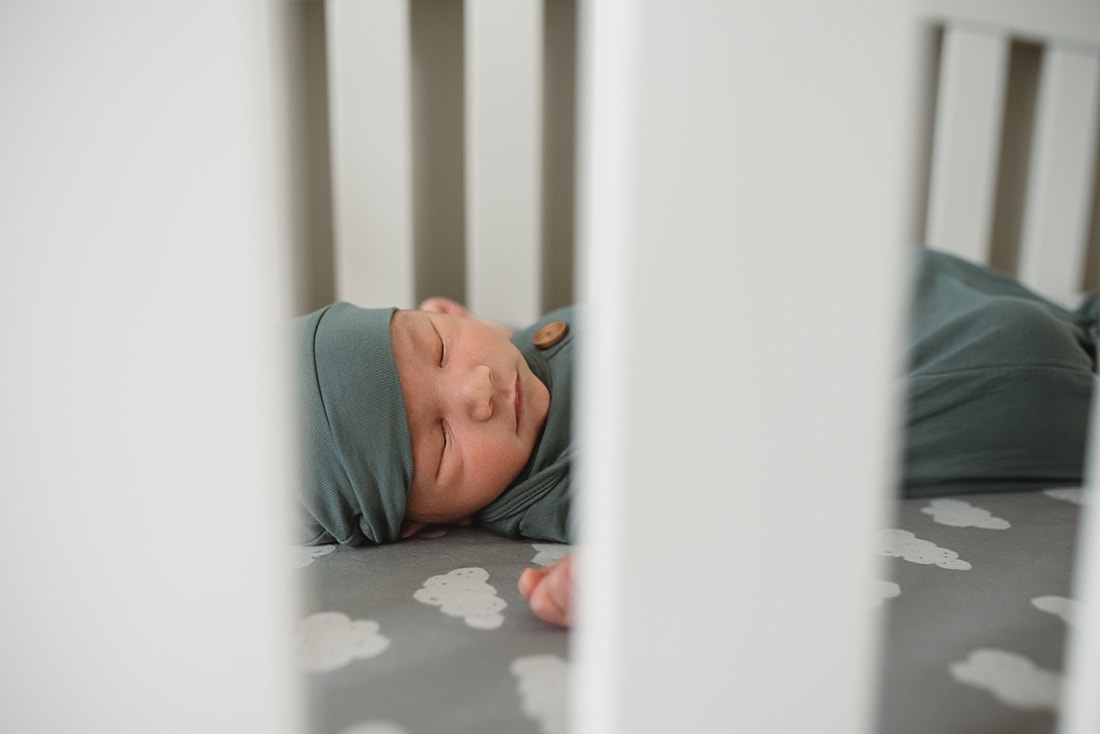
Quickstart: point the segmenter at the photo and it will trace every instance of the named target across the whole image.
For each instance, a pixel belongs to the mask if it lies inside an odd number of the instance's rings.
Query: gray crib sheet
[[[949,733],[1043,734],[1055,731],[1064,667],[1064,644],[1075,615],[1072,582],[1080,510],[1084,495],[1080,489],[1053,489],[1043,491],[904,500],[898,504],[894,529],[883,531],[880,551],[889,557],[889,582],[881,583],[884,625],[877,732],[902,734]]]
[[[295,548],[293,563],[305,589],[302,617],[295,634],[296,652],[307,692],[311,731],[317,734],[564,733],[569,670],[568,633],[535,620],[515,586],[519,576],[529,565],[548,565],[569,550],[568,546],[503,539],[473,528],[453,528],[436,537],[416,538],[388,546]],[[1038,734],[1054,731],[1061,686],[1064,641],[1075,610],[1070,588],[1082,491],[1074,489],[900,501],[892,527],[881,530],[879,552],[887,558],[874,600],[884,624],[876,731],[891,734],[974,732]]]
[[[304,616],[295,633],[297,662],[305,674],[311,732],[318,734],[466,734],[564,732],[568,670],[568,632],[537,621],[517,589],[518,576],[529,566],[549,565],[570,550],[569,546],[508,540],[474,528],[449,528],[430,537],[417,537],[389,545],[354,548],[330,546],[293,549],[304,583]]]

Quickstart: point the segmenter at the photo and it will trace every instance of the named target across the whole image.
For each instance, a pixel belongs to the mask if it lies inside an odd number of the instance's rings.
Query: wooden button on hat
[[[547,324],[540,328],[533,336],[533,344],[540,349],[547,349],[557,344],[565,337],[568,332],[569,327],[565,322],[559,321],[555,321]]]

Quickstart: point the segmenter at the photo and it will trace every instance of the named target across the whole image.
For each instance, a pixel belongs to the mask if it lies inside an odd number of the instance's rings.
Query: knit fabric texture
[[[911,497],[965,492],[1010,491],[1081,484],[1090,407],[1095,386],[1097,303],[1095,296],[1073,311],[1048,301],[1006,275],[940,252],[921,248],[917,254],[915,297],[910,323],[903,489]]]
[[[407,417],[390,335],[390,322],[395,309],[363,309],[347,303],[335,303],[295,321],[302,436],[301,542],[312,544],[337,542],[352,545],[391,542],[399,539],[413,467]]]

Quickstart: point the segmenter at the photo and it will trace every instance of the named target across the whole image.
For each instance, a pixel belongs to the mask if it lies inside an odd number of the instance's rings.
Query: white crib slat
[[[1091,435],[1088,447],[1089,455],[1086,472],[1086,490],[1092,499],[1084,506],[1078,540],[1073,597],[1081,610],[1076,617],[1076,624],[1068,632],[1066,648],[1066,683],[1057,730],[1059,734],[1096,734],[1100,729],[1100,703],[1095,695],[1100,686],[1100,616],[1095,611],[1100,605],[1100,501],[1100,434],[1100,391],[1093,395]]]
[[[1094,168],[1100,99],[1100,56],[1097,52],[1052,46],[1044,56],[1031,170],[1032,174],[1025,213],[1020,262],[1020,278],[1031,287],[1056,299],[1073,302],[1081,288],[1081,270],[1085,264],[1092,191],[1089,180]]]
[[[1003,35],[962,27],[950,27],[945,29],[935,127],[927,232],[927,244],[973,260],[987,261],[990,244],[997,161],[1001,131],[1008,42]]]
[[[408,0],[330,0],[326,3],[335,233],[336,297],[366,306],[411,305],[413,300],[412,171],[410,112],[410,53]]]
[[[105,6],[76,0],[5,2],[0,3],[0,89],[6,105],[0,125],[0,327],[5,351],[0,410],[0,558],[0,583],[5,601],[0,607],[0,731],[34,734],[73,731],[142,734],[150,731],[297,734],[304,717],[287,631],[299,607],[284,555],[292,527],[289,509],[296,475],[285,278],[291,236],[284,207],[287,114],[270,97],[271,61],[287,51],[270,33],[278,7],[266,0],[155,3],[127,0]]]
[[[917,6],[932,19],[948,18],[1001,28],[1011,35],[1029,40],[1045,42],[1054,38],[1080,45],[1100,46],[1100,4],[1092,0],[1047,0],[1041,3],[1034,0],[919,0]]]
[[[541,241],[541,176],[542,0],[466,0],[466,22],[467,271],[467,296],[472,311],[483,317],[516,324],[529,322],[539,316]]]

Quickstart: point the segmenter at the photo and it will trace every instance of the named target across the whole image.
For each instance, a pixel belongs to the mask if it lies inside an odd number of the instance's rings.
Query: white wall
[[[282,497],[290,471],[280,323],[286,315],[286,228],[276,212],[278,180],[269,81],[268,4],[259,0],[172,3],[4,1],[0,6],[0,334],[4,351],[0,397],[0,586],[4,600],[0,608],[0,730],[15,732],[290,732],[299,721],[287,646],[293,603],[282,563]]]

